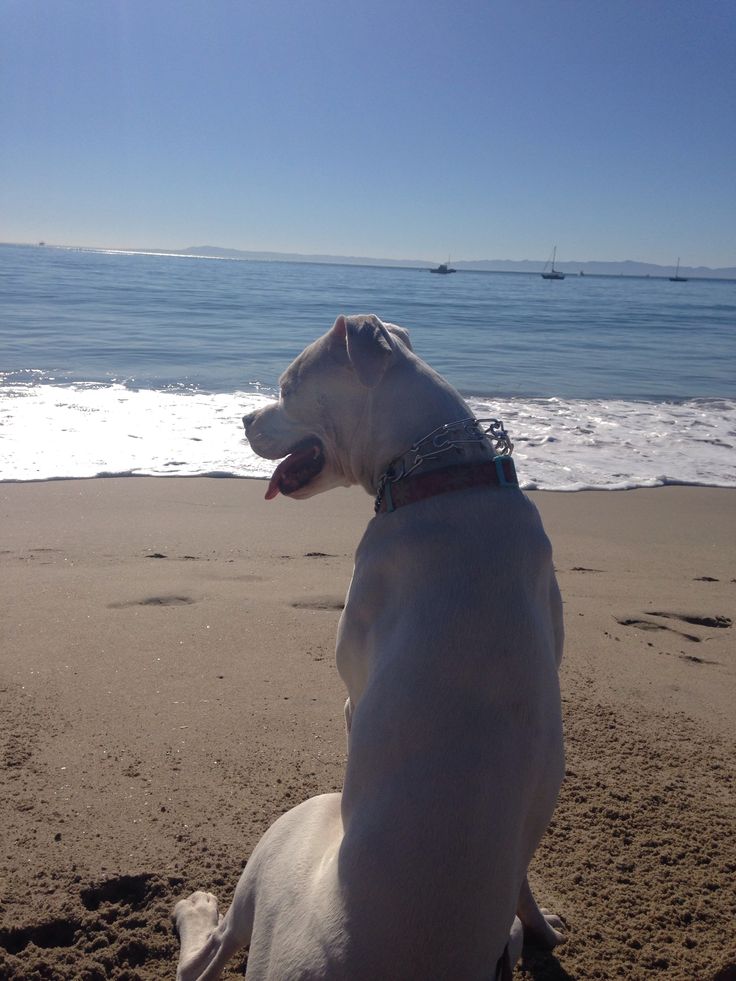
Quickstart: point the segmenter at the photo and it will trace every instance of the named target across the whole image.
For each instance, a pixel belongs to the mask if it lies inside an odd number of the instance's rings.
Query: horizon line
[[[0,246],[58,249],[116,254],[131,254],[191,258],[224,259],[232,261],[305,261],[317,264],[382,265],[388,268],[397,266],[421,269],[433,266],[437,260],[414,258],[397,258],[274,250],[270,249],[243,249],[234,247],[209,245],[188,246],[184,248],[116,247],[96,245],[80,245],[40,241],[12,242],[0,241]],[[628,259],[587,259],[563,260],[557,263],[558,267],[579,267],[588,265],[609,266],[643,266],[666,271],[675,268],[675,263],[661,264],[649,260]],[[511,266],[546,265],[550,260],[534,259],[481,258],[452,260],[452,266],[506,265]],[[728,266],[684,265],[680,263],[680,270],[718,272],[727,271],[736,273],[736,265]],[[523,269],[515,271],[534,273],[536,269]],[[221,255],[212,255],[207,252],[225,253]],[[476,270],[481,271],[513,271],[509,270]]]

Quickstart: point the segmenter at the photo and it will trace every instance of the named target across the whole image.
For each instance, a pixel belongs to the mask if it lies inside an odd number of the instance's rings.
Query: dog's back
[[[489,956],[503,948],[529,861],[553,811],[563,771],[563,759],[557,667],[562,641],[561,607],[548,542],[534,505],[517,489],[483,489],[439,496],[373,520],[360,544],[338,644],[338,666],[355,704],[342,806],[345,832],[339,855],[347,883],[361,883],[355,895],[346,889],[347,916],[359,918],[365,959],[373,949],[405,950],[419,977],[488,977]]]

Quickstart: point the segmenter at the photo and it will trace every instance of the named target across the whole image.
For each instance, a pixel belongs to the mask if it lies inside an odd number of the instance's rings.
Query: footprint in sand
[[[671,612],[664,612],[650,611],[650,615],[668,619],[677,619],[690,624],[706,627],[717,628],[730,628],[732,625],[732,619],[726,616],[716,615],[712,616]]]
[[[686,623],[708,628],[728,629],[732,626],[731,618],[721,615],[703,615],[691,613],[679,613],[667,611],[647,611],[648,615],[668,620],[678,620]],[[699,643],[708,638],[699,637],[655,621],[636,617],[616,617],[617,622],[624,626],[628,626],[647,631],[664,631],[686,639],[692,642]],[[680,659],[699,664],[716,664],[720,662],[681,652]]]
[[[137,606],[175,606],[190,605],[198,602],[193,598],[188,596],[174,595],[165,595],[148,597],[136,600],[112,603],[108,604],[108,608],[113,609],[122,609]]]
[[[136,875],[124,875],[111,878],[84,888],[80,891],[80,898],[83,906],[88,910],[96,910],[104,903],[127,905],[133,909],[137,909],[145,905],[151,891],[151,884],[154,877],[150,874],[145,873]]]
[[[640,630],[649,631],[664,631],[675,634],[688,640],[695,643],[701,643],[701,637],[678,630],[651,620],[643,619],[639,617],[615,617],[614,619],[621,625],[635,628]]]
[[[81,923],[73,918],[65,919],[51,920],[26,927],[18,927],[0,930],[0,947],[12,955],[18,955],[30,944],[40,948],[49,948],[70,947],[75,944],[77,931],[81,928]]]
[[[172,901],[172,890],[181,891],[182,881],[178,876],[163,877],[145,874],[122,875],[81,887],[79,895],[79,905],[64,916],[0,930],[0,952],[22,961],[29,946],[35,947],[33,958],[42,957],[43,978],[62,975],[52,968],[64,966],[64,976],[84,977],[138,977],[137,969],[143,965],[164,967],[171,959],[171,950],[159,940],[168,931],[168,910]],[[12,969],[7,976],[17,978],[31,976]]]
[[[150,559],[168,559],[169,557],[167,554],[159,552],[151,552],[153,553],[148,553],[143,557]],[[188,555],[189,554],[178,557],[182,560],[197,560],[198,556]]]

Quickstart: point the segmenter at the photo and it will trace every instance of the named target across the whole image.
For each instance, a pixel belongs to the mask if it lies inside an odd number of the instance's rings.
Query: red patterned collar
[[[405,476],[398,480],[385,482],[376,499],[375,509],[376,514],[394,511],[398,508],[418,501],[444,493],[482,486],[519,488],[513,459],[507,455],[500,455],[489,460],[458,465]]]

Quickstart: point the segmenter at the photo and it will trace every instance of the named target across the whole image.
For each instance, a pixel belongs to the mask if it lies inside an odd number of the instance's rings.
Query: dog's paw
[[[537,940],[546,946],[552,947],[564,941],[565,937],[565,925],[561,918],[542,907],[540,910],[544,919],[546,926],[543,930],[543,937],[541,941]]]
[[[524,941],[538,947],[551,948],[561,943],[566,939],[565,924],[559,916],[551,913],[544,908],[539,908],[539,916],[534,916],[531,922],[524,922]]]
[[[195,945],[197,940],[204,940],[218,924],[219,920],[218,907],[216,897],[210,893],[197,891],[185,899],[180,900],[176,905],[173,912],[173,917],[183,945],[186,942]]]

